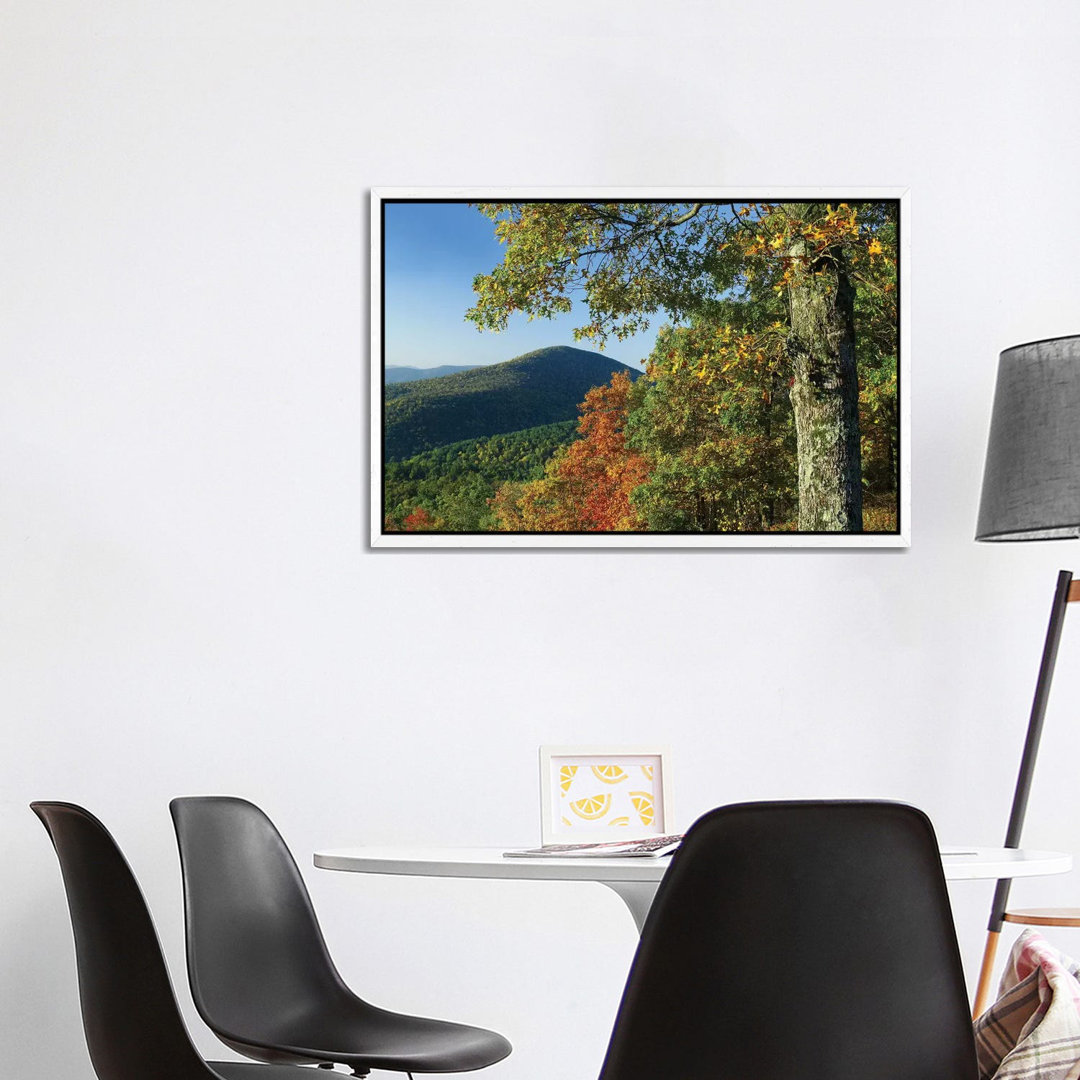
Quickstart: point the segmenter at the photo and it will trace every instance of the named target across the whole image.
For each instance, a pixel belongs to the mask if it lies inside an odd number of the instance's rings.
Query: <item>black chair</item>
[[[472,1071],[492,1064],[509,1055],[512,1046],[501,1035],[484,1029],[383,1010],[360,999],[345,984],[331,960],[302,877],[280,834],[262,811],[246,800],[228,797],[175,798],[170,805],[179,845],[184,885],[189,981],[196,1008],[209,1027],[230,1047],[259,1061],[344,1064],[364,1076],[371,1068],[416,1073]]]
[[[104,826],[86,810],[68,803],[36,802],[30,805],[49,833],[60,862],[74,933],[81,1005],[87,1043],[94,1069],[100,1080],[310,1080],[310,1072],[289,1066],[204,1061],[192,1043],[180,1015],[151,916],[127,862]]]
[[[602,1068],[601,1080],[919,1080],[976,1080],[978,1072],[964,979],[937,842],[927,817],[910,806],[878,802],[794,802],[733,805],[709,812],[691,828],[663,880],[645,925]]]

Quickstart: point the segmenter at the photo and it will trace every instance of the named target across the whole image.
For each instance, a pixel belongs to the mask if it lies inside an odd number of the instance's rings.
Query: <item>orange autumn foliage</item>
[[[409,515],[404,518],[403,525],[404,531],[410,532],[423,531],[429,531],[436,527],[436,523],[427,509],[418,505]]]
[[[644,527],[630,501],[630,493],[648,478],[649,468],[646,458],[627,447],[624,432],[632,383],[627,373],[614,374],[610,384],[589,390],[580,408],[582,414],[578,423],[578,439],[555,454],[546,466],[544,478],[524,484],[503,484],[492,501],[499,528],[508,531],[609,532],[638,530]]]

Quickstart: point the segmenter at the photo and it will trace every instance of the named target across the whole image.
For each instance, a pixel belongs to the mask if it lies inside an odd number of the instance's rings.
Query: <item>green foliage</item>
[[[387,463],[384,472],[384,506],[392,527],[401,528],[406,516],[419,507],[423,507],[442,530],[455,532],[489,531],[495,527],[494,516],[488,504],[500,484],[510,481],[522,482],[536,479],[543,475],[544,465],[556,450],[574,440],[575,421],[565,421],[487,438],[463,441],[422,453],[404,461]]]
[[[861,331],[856,340],[856,352],[859,375],[859,419],[862,452],[864,503],[864,528],[868,531],[891,531],[897,528],[897,492],[899,488],[899,424],[896,313],[896,262],[878,258],[870,268],[857,269],[855,309],[856,321]],[[885,252],[896,252],[897,222],[894,207],[877,205],[877,214],[866,225]]]
[[[646,379],[634,387],[626,427],[628,447],[649,461],[650,475],[629,497],[639,516],[655,531],[760,531],[780,528],[895,530],[898,483],[897,353],[897,203],[570,203],[479,203],[504,247],[503,263],[473,281],[476,303],[466,316],[481,329],[502,329],[515,311],[537,318],[568,312],[576,295],[584,299],[590,314],[575,336],[602,343],[610,334],[622,338],[646,327],[657,312],[664,312],[678,325],[659,338]],[[873,510],[872,520],[861,521],[860,500]],[[795,438],[794,410],[799,412],[802,442]],[[858,386],[849,363],[854,346]],[[558,506],[544,510],[556,520]]]
[[[609,336],[623,339],[649,326],[649,316],[661,310],[677,321],[693,314],[705,314],[730,261],[722,246],[740,221],[729,203],[481,203],[477,208],[496,223],[495,234],[505,246],[504,262],[487,275],[479,275],[473,280],[478,303],[466,315],[482,329],[504,329],[510,314],[523,311],[531,317],[549,317],[571,311],[573,293],[583,292],[591,321],[574,331],[577,339],[602,343]]]
[[[748,348],[749,338],[730,329],[699,322],[694,327],[661,330],[649,361],[647,377],[634,386],[627,428],[628,445],[643,454],[652,466],[647,480],[631,494],[631,501],[651,531],[706,532],[761,532],[787,527],[795,504],[794,482],[796,470],[794,429],[781,374],[763,351]]]
[[[562,346],[537,350],[500,364],[485,366],[436,378],[387,385],[384,390],[384,455],[388,462],[405,460],[427,450],[463,440],[522,430],[546,424],[575,420],[579,404],[589,389],[607,382],[615,371],[630,371],[625,365],[597,353]]]

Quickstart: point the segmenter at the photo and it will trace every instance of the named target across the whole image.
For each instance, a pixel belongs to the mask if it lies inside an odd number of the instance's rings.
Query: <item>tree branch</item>
[[[669,218],[658,223],[658,226],[662,228],[670,228],[684,223],[690,220],[698,214],[702,208],[703,203],[694,203],[689,211],[677,218]]]

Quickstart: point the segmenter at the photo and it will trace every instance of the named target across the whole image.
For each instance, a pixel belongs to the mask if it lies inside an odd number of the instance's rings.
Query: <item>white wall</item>
[[[535,750],[541,742],[670,742],[681,822],[722,801],[771,796],[888,796],[924,806],[945,842],[1001,842],[1056,570],[1080,565],[1073,545],[975,546],[972,538],[997,351],[1018,341],[1080,331],[1076,275],[1080,8],[1073,3],[637,2],[211,2],[12,0],[0,14],[2,392],[0,396],[0,582],[3,871],[0,948],[5,1069],[36,1057],[69,1078],[92,1076],[79,1027],[69,928],[54,856],[26,804],[35,797],[85,803],[114,829],[148,892],[184,1002],[177,862],[166,803],[176,793],[233,792],[256,799],[272,814],[306,868],[314,848],[355,842],[520,843],[535,840]],[[386,185],[910,185],[912,194],[913,547],[907,552],[390,553],[365,551],[367,188]],[[596,1076],[635,936],[619,900],[599,887],[358,878],[307,869],[334,955],[355,987],[379,1003],[487,1024],[509,1034],[517,1048],[491,1080]],[[1029,845],[1080,852],[1080,816],[1074,812],[1080,626],[1067,627],[1026,836]],[[991,885],[953,887],[965,959],[976,968]],[[1032,903],[1080,901],[1078,875],[1016,885],[1015,895]],[[223,1053],[192,1017],[200,1047]]]

